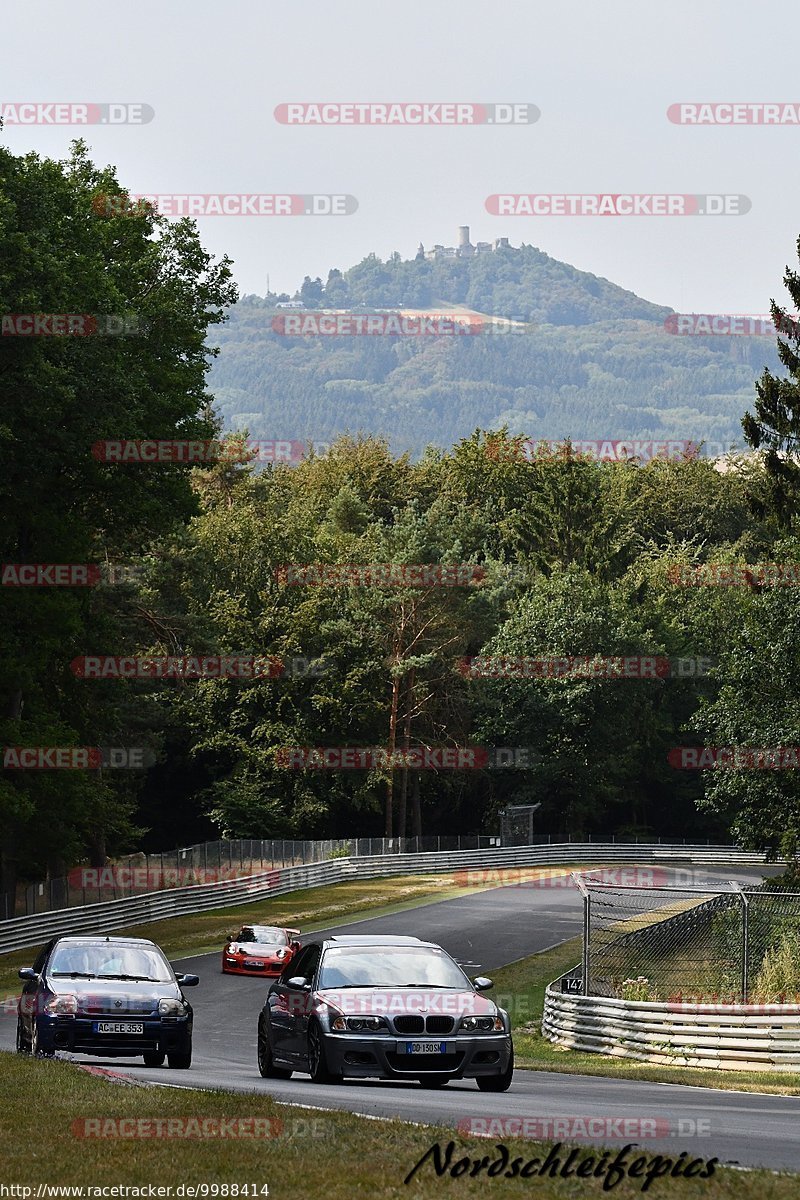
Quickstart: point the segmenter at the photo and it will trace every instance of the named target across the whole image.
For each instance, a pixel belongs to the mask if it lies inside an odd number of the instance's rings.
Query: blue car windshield
[[[322,963],[319,981],[319,988],[364,987],[434,987],[472,990],[472,986],[457,964],[442,950],[437,948],[405,946],[383,947],[371,945],[367,946],[332,947],[326,950]]]
[[[126,946],[109,943],[72,943],[57,946],[48,965],[48,974],[55,976],[73,975],[100,978],[120,978],[156,982],[171,982],[174,978],[171,968],[161,952],[155,947]]]

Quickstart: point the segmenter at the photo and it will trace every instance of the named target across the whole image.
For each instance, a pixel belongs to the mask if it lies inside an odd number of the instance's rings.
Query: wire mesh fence
[[[745,890],[733,883],[726,887],[623,886],[583,881],[584,925],[582,964],[566,975],[563,990],[635,1000],[687,1003],[800,1003],[800,893],[780,889],[769,883]]]
[[[373,837],[318,840],[280,839],[245,839],[209,841],[155,854],[142,853],[115,858],[102,867],[76,866],[68,875],[20,885],[14,893],[0,894],[0,920],[111,900],[154,891],[231,879],[261,871],[324,861],[339,857],[375,856],[396,853],[437,853],[515,845],[545,845],[560,843],[660,844],[662,839],[608,835],[533,834],[526,815],[522,825],[499,835],[434,835],[406,838]]]
[[[469,835],[433,836],[417,838],[359,838],[315,840],[283,839],[243,839],[206,842],[161,853],[124,856],[97,867],[85,865],[75,867],[68,875],[22,886],[15,895],[0,896],[0,919],[102,902],[155,891],[234,879],[264,871],[323,862],[342,857],[357,857],[406,852],[416,853],[482,849],[501,844],[498,836]],[[546,834],[540,840],[547,843],[550,839]]]

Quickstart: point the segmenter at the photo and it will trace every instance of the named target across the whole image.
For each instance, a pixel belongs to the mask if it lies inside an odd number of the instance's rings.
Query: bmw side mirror
[[[180,987],[189,987],[198,985],[200,981],[198,976],[194,974],[178,974],[175,978]]]
[[[19,979],[26,981],[38,981],[39,976],[31,967],[29,967],[19,969],[18,974]]]
[[[490,978],[482,976],[478,976],[474,978],[473,983],[476,991],[485,991],[490,989],[494,986],[493,982]]]
[[[301,991],[310,990],[311,986],[310,981],[304,977],[296,976],[288,979],[285,986],[291,990]]]

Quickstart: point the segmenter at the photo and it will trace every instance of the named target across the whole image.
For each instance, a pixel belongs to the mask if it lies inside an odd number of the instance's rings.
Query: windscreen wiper
[[[128,981],[139,981],[156,983],[161,981],[152,978],[128,974],[120,974],[114,973],[112,974],[101,974],[97,976],[97,978],[104,979],[110,979]]]
[[[56,971],[48,973],[53,977],[85,978],[92,979],[99,977],[92,973],[76,971],[70,972],[61,971],[55,972]]]

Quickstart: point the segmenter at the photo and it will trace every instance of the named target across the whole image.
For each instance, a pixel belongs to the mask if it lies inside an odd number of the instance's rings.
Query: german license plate
[[[136,1034],[140,1035],[144,1034],[144,1023],[120,1022],[107,1021],[94,1023],[94,1032],[101,1034]]]
[[[409,1055],[423,1054],[421,1055],[444,1054],[448,1053],[448,1046],[447,1042],[441,1041],[409,1041],[398,1043],[398,1052]]]
[[[257,960],[245,960],[243,964],[245,968],[250,969],[263,969],[264,965],[263,961]]]

